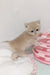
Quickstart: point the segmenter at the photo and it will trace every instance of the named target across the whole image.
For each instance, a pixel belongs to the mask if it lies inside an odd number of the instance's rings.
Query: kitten
[[[40,44],[37,42],[37,37],[39,36],[40,32],[40,21],[36,21],[34,22],[26,23],[25,26],[26,29],[20,36],[15,39],[11,41],[6,42],[11,46],[9,47],[11,47],[13,52],[12,57],[13,60],[15,60],[19,57],[26,56],[25,52],[24,54],[25,48],[27,48],[27,46],[30,46],[35,45],[36,46]]]

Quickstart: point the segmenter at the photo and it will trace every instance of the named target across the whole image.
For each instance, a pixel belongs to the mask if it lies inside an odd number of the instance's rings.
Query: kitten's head
[[[38,37],[40,30],[40,21],[37,21],[28,23],[25,24],[26,30],[26,32],[31,35],[37,35]]]

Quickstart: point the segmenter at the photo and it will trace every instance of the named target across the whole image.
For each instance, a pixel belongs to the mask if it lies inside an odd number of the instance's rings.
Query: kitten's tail
[[[4,41],[1,43],[10,43],[10,41]]]
[[[0,48],[8,48],[9,49],[10,48],[9,43],[9,41],[4,41],[0,42]]]

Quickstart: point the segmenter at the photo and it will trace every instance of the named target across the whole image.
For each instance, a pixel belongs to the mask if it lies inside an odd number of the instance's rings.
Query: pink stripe
[[[43,51],[39,50],[36,50],[32,52],[39,53],[46,55],[50,55],[50,53],[48,52]]]
[[[41,60],[33,53],[34,56],[36,60],[40,61],[40,62],[45,64],[50,65],[50,62],[42,60]]]

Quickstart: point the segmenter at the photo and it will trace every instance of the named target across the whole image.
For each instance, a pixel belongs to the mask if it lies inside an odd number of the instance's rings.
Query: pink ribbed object
[[[46,64],[50,65],[50,33],[46,32],[42,37],[42,39],[38,40],[40,43],[40,45],[36,47],[35,46],[35,50],[33,50],[33,54],[35,58],[36,59],[41,62]]]

